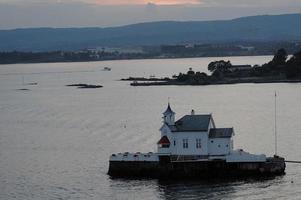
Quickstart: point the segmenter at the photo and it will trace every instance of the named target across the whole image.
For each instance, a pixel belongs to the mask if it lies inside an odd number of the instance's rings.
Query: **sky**
[[[150,1],[146,0],[128,0],[130,1],[122,0],[91,0],[90,3],[93,3],[101,5],[129,5],[146,4],[151,3],[159,5],[167,5],[192,4],[198,4],[201,2],[197,0],[154,0]]]
[[[0,0],[0,29],[8,29],[38,27],[105,27],[118,26],[136,23],[167,20],[178,21],[189,21],[194,20],[198,21],[231,19],[246,16],[272,14],[301,13],[301,0]]]

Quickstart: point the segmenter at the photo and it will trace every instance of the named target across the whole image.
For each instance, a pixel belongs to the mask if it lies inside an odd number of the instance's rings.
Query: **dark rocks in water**
[[[81,84],[73,84],[67,85],[65,86],[72,87],[77,87],[79,89],[88,89],[91,88],[89,89],[100,88],[104,87],[101,85],[97,85],[87,84],[83,84],[79,83]]]
[[[80,87],[88,85],[86,84],[70,84],[65,86],[72,87]]]
[[[96,88],[101,88],[104,86],[100,85],[90,85],[88,84],[84,86],[79,86],[78,88],[80,89],[93,88],[91,89]]]
[[[29,91],[31,90],[26,88],[23,88],[19,89],[16,90],[20,91]]]

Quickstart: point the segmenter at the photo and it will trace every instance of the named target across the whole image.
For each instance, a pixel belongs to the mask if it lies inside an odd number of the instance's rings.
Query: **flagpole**
[[[277,155],[277,94],[275,90],[275,94],[274,107],[275,105],[274,110],[275,113],[274,114],[274,126],[275,142],[275,155]]]

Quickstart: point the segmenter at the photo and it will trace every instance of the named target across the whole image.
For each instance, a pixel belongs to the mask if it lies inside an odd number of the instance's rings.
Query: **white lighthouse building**
[[[234,128],[216,128],[212,115],[213,114],[196,114],[193,109],[189,115],[186,115],[175,121],[175,113],[171,108],[170,104],[168,104],[167,108],[163,114],[163,124],[160,129],[161,137],[157,144],[157,152],[154,153],[150,152],[146,154],[139,153],[124,153],[112,154],[110,161],[157,161],[166,159],[171,162],[194,161],[207,161],[222,160],[228,163],[245,162],[266,162],[266,155],[257,155],[248,153],[242,150],[243,149],[234,150],[233,145]]]
[[[285,168],[285,159],[279,156],[267,157],[263,154],[259,155],[251,154],[240,149],[236,150],[233,149],[233,138],[234,132],[233,128],[216,128],[213,118],[211,114],[195,114],[193,109],[190,114],[175,120],[175,113],[171,108],[169,103],[166,110],[163,114],[163,124],[160,129],[161,137],[157,143],[158,147],[157,152],[139,153],[127,153],[129,152],[114,154],[110,155],[110,164],[108,174],[112,176],[139,177],[172,178],[177,178],[188,177],[192,178],[213,177],[237,177],[253,175],[259,176],[266,175],[283,175]]]
[[[192,110],[190,115],[186,115],[179,119],[180,120],[175,121],[175,112],[171,108],[169,103],[166,110],[163,114],[163,124],[160,129],[161,133],[161,138],[158,142],[158,153],[163,154],[189,156],[195,155],[204,157],[213,156],[222,156],[229,155],[233,148],[233,142],[232,137],[234,134],[233,128],[216,128],[213,118],[211,114],[199,115],[195,114],[194,110]]]

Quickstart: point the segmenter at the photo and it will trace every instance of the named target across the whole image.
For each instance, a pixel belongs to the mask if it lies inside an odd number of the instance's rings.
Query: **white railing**
[[[126,152],[124,153],[112,154],[110,157],[110,161],[159,161],[158,154],[150,152],[148,153],[138,153],[140,152],[134,153],[130,153]]]

